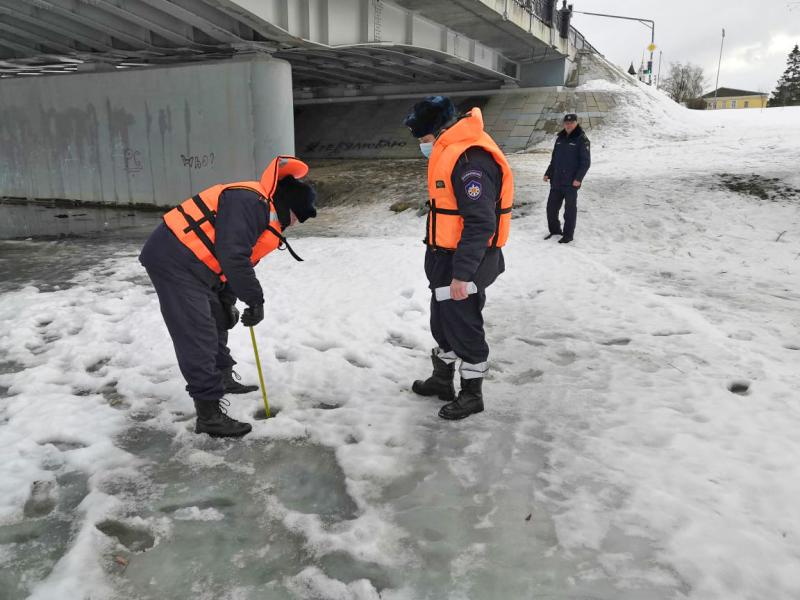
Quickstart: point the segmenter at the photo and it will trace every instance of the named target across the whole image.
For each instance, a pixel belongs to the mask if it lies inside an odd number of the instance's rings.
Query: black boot
[[[241,379],[239,375],[231,367],[222,370],[224,390],[226,394],[240,394],[258,391],[259,386],[255,385],[245,385],[238,382],[237,379]]]
[[[449,364],[445,362],[436,354],[436,349],[431,354],[431,358],[433,366],[433,374],[426,380],[416,380],[412,385],[412,391],[420,395],[427,396],[438,396],[441,400],[452,402],[455,398],[455,390],[453,382],[455,371],[455,361]]]
[[[574,238],[565,236],[561,238],[558,243],[564,244],[569,243],[574,240],[572,239]]]
[[[224,412],[224,408],[229,403],[224,399],[214,401],[194,401],[197,414],[195,433],[206,433],[213,437],[240,437],[245,435],[252,430],[252,426],[248,423],[239,422],[229,416]]]
[[[451,420],[459,420],[484,410],[482,391],[483,377],[468,379],[461,377],[461,389],[456,400],[443,406],[439,412],[439,416],[444,419]]]
[[[548,240],[553,237],[559,235],[564,235],[560,232],[555,232],[557,233],[550,233],[544,237],[544,240]]]

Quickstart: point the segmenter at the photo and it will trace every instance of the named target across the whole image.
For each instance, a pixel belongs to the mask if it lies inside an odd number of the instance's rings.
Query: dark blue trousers
[[[547,201],[547,214],[549,233],[554,234],[559,234],[563,232],[563,236],[571,239],[573,237],[576,224],[577,212],[577,199],[578,189],[570,186],[552,186]],[[559,213],[562,203],[565,203],[564,222],[564,226],[562,231],[559,219]]]
[[[477,364],[488,360],[489,348],[486,338],[482,313],[486,300],[485,289],[492,284],[505,269],[504,257],[500,249],[488,249],[473,278],[479,291],[462,301],[446,300],[438,303],[433,290],[438,287],[449,286],[453,277],[453,253],[427,248],[425,258],[425,270],[432,292],[430,308],[430,326],[432,335],[438,346],[445,352],[453,351],[459,358],[468,363]]]
[[[172,340],[180,370],[187,383],[186,390],[194,400],[211,401],[221,399],[224,394],[221,370],[235,365],[227,345],[228,334],[224,312],[219,299],[219,286],[213,277],[206,277],[204,270],[214,275],[201,263],[178,241],[166,227],[160,226],[149,238],[139,259],[145,267],[158,296],[162,315]]]
[[[476,293],[469,295],[467,299],[459,301],[447,300],[438,302],[432,292],[430,326],[432,336],[440,348],[445,352],[454,351],[457,356],[468,363],[476,364],[484,362],[488,359],[489,349],[485,336],[484,323],[482,312],[487,297],[482,289]]]

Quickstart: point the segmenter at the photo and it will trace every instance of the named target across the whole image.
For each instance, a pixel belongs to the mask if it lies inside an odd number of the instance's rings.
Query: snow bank
[[[192,412],[159,311],[133,246],[124,247],[59,290],[25,286],[4,295],[0,311],[0,387],[0,511],[0,566],[17,578],[11,598],[151,598],[153,581],[166,597],[205,593],[222,598],[524,598],[791,598],[800,596],[799,390],[800,208],[797,157],[800,150],[800,109],[695,113],[669,104],[654,90],[619,84],[627,106],[614,124],[592,133],[593,165],[582,189],[576,241],[568,246],[543,241],[546,155],[512,156],[519,208],[506,254],[507,271],[489,291],[485,318],[492,352],[485,413],[454,424],[436,418],[439,402],[411,394],[410,383],[429,371],[428,292],[422,269],[422,220],[408,211],[395,215],[379,200],[362,208],[340,207],[323,210],[292,244],[307,261],[298,265],[281,253],[262,262],[256,270],[267,291],[267,318],[257,330],[274,419],[254,421],[254,433],[234,443],[191,434]],[[41,562],[19,529],[67,522],[63,553]],[[771,201],[727,188],[720,174],[768,176],[783,186]],[[246,329],[232,331],[231,348],[244,379],[255,380],[255,365]],[[262,399],[256,394],[232,399],[231,415],[252,421]],[[207,576],[191,590],[174,577],[176,562]],[[125,536],[139,530],[153,537],[147,551],[125,547]],[[34,516],[29,502],[36,480],[54,491],[40,502]],[[117,523],[118,538],[101,533],[96,524]]]

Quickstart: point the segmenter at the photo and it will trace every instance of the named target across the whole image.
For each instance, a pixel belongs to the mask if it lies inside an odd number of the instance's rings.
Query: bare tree
[[[669,68],[668,75],[661,86],[675,102],[685,102],[691,99],[696,98],[701,94],[703,88],[705,77],[702,67],[687,62],[686,64],[678,63],[671,63]]]

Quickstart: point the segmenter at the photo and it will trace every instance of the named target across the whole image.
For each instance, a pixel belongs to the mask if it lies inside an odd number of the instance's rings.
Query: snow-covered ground
[[[591,133],[594,162],[580,197],[576,240],[568,246],[543,241],[546,147],[512,157],[519,200],[504,274],[489,291],[485,314],[492,353],[484,413],[456,423],[437,419],[439,403],[410,393],[410,383],[429,372],[428,294],[422,268],[422,218],[388,211],[392,186],[364,206],[325,209],[293,246],[307,261],[299,265],[286,255],[269,256],[257,269],[268,296],[267,318],[257,329],[274,419],[256,420],[260,394],[231,398],[231,413],[254,422],[254,432],[239,442],[193,435],[192,411],[154,295],[136,258],[138,243],[106,244],[108,255],[78,262],[77,274],[53,286],[48,270],[30,276],[35,284],[4,291],[0,316],[0,597],[46,599],[471,599],[783,599],[800,598],[800,173],[800,108],[698,113],[679,109],[648,89],[619,87],[629,104],[606,128]],[[81,254],[80,242],[21,242],[3,247],[66,258]],[[243,378],[254,382],[256,373],[247,330],[237,327],[230,339]],[[0,266],[13,280],[14,266],[7,259]]]

